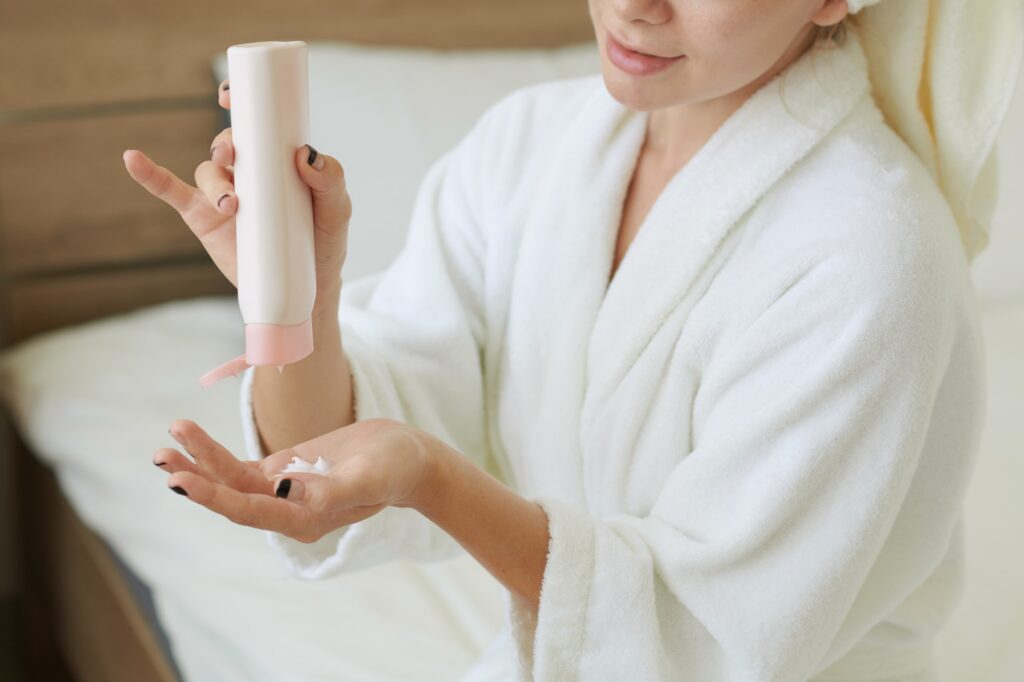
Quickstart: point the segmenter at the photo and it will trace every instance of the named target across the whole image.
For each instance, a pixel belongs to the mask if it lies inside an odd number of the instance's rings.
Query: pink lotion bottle
[[[245,329],[245,353],[200,377],[204,389],[227,376],[236,375],[252,365],[284,366],[307,357],[313,351],[312,313],[316,292],[316,281],[311,192],[294,167],[296,150],[309,141],[308,74],[307,45],[302,41],[268,41],[235,45],[226,49],[231,98],[230,112],[234,150],[234,181],[238,204],[236,226],[238,298]]]

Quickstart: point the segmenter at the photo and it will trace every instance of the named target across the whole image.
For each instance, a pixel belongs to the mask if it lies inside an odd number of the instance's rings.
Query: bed
[[[0,10],[0,64],[17,57],[34,65],[0,79],[0,210],[3,354],[0,361],[8,463],[14,470],[24,663],[36,679],[119,680],[452,680],[473,664],[502,625],[501,587],[469,555],[433,564],[395,563],[321,582],[298,582],[277,565],[261,533],[217,518],[165,490],[165,474],[150,464],[156,448],[177,446],[165,432],[173,418],[192,418],[233,451],[242,452],[237,378],[203,391],[197,377],[242,349],[242,322],[233,292],[176,214],[132,182],[120,162],[123,149],[139,148],[189,182],[212,137],[230,122],[215,103],[214,87],[224,75],[223,51],[229,44],[268,39],[303,39],[310,43],[311,142],[344,162],[354,206],[346,279],[373,276],[398,253],[416,184],[430,163],[457,140],[487,105],[517,86],[597,71],[585,3],[481,0],[304,1],[282,6],[269,2],[127,6],[107,0],[83,5],[62,0]],[[1024,465],[1019,455],[1024,438],[1024,279],[1015,266],[1024,250],[1024,203],[1005,190],[990,249],[974,264],[989,355],[989,418],[967,505],[968,582],[961,606],[935,648],[945,680],[1024,680],[1024,545],[1024,504],[1015,493]],[[1003,153],[1003,187],[1024,179],[1022,161]],[[1020,149],[1024,126],[1006,131],[1001,146]],[[119,23],[106,22],[104,11],[118,12]],[[1016,120],[1024,120],[1024,103],[1018,97]]]
[[[174,445],[165,434],[171,419],[190,415],[240,452],[236,379],[204,392],[197,377],[241,349],[241,322],[232,290],[176,213],[138,187],[122,168],[121,151],[137,147],[190,182],[214,135],[230,123],[213,94],[224,73],[223,52],[228,45],[266,39],[301,39],[310,43],[311,143],[345,162],[356,209],[347,278],[371,274],[387,264],[401,245],[415,187],[429,164],[457,141],[483,109],[503,94],[527,83],[593,72],[598,67],[585,8],[571,2],[469,0],[300,2],[135,3],[59,1],[0,6],[0,64],[27,64],[28,69],[4,69],[0,84],[0,260],[3,345],[10,351],[2,381],[5,403],[4,488],[16,494],[20,653],[33,679],[127,680],[450,679],[473,661],[497,630],[498,585],[468,558],[442,567],[400,565],[326,585],[295,584],[276,566],[260,535],[202,519],[165,491],[150,458],[155,448]],[[300,614],[327,608],[348,625],[317,642],[315,622]],[[302,651],[337,651],[341,664],[306,658],[303,669],[283,656]],[[372,670],[359,666],[392,637],[404,643]],[[86,337],[108,339],[98,356],[85,349]],[[264,599],[249,610],[239,603],[254,588]],[[170,321],[199,331],[192,339],[176,336]],[[133,386],[97,385],[93,371]],[[293,616],[279,618],[267,610],[274,601]],[[123,352],[130,347],[141,352],[133,361]]]

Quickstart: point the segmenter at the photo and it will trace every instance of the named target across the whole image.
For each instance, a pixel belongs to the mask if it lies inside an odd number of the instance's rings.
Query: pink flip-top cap
[[[235,358],[221,365],[200,377],[199,381],[202,387],[207,388],[228,376],[234,376],[244,371],[251,365],[284,365],[299,361],[312,353],[313,349],[312,323],[310,319],[296,325],[250,324],[245,326],[246,353]]]

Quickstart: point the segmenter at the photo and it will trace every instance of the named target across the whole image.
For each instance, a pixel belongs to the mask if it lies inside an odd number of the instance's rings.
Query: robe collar
[[[866,60],[854,33],[850,33],[841,49],[803,56],[778,77],[753,94],[731,117],[727,119],[690,161],[669,182],[652,207],[608,287],[594,325],[589,347],[590,367],[595,377],[603,379],[600,393],[619,381],[672,310],[683,298],[726,235],[772,186],[841,122],[870,92]],[[602,223],[601,238],[609,264],[613,256],[621,208],[618,214]],[[604,91],[596,104],[613,110],[646,126],[648,114],[629,114]]]
[[[728,233],[769,189],[870,95],[866,58],[855,31],[850,31],[843,46],[802,55],[778,76],[751,95],[717,130],[681,170],[674,175],[653,204],[609,285],[610,272],[624,200],[645,136],[649,114],[628,109],[610,96],[601,79],[570,130],[553,153],[526,221],[513,282],[508,343],[513,357],[511,372],[530,366],[540,384],[530,392],[539,433],[548,419],[568,420],[573,433],[567,442],[547,441],[552,447],[579,447],[580,415],[584,401],[601,403],[623,380],[668,317],[686,296]]]

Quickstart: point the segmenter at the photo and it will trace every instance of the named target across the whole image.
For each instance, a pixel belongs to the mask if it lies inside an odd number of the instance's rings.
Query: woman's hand
[[[240,461],[191,420],[176,420],[168,431],[194,457],[194,462],[172,448],[163,448],[154,453],[153,463],[171,473],[167,486],[238,524],[279,532],[302,542],[313,542],[335,529],[368,518],[387,506],[416,507],[430,499],[435,459],[445,444],[424,432],[389,419],[370,419],[354,423],[256,461]],[[331,467],[326,474],[281,472],[295,456],[313,465],[321,456]]]
[[[195,172],[196,187],[191,186],[138,150],[126,150],[123,155],[125,166],[132,178],[177,211],[203,245],[216,265],[231,283],[237,287],[237,267],[234,217],[238,207],[233,181],[234,149],[230,126],[216,136],[211,147],[211,159],[200,163]],[[351,213],[351,203],[347,190],[342,166],[334,158],[320,154],[305,145],[296,149],[294,159],[299,176],[311,188],[313,204],[314,242],[317,272],[317,292],[340,290],[341,270],[346,254],[348,225]],[[230,97],[225,80],[218,89],[220,106],[230,109]]]

